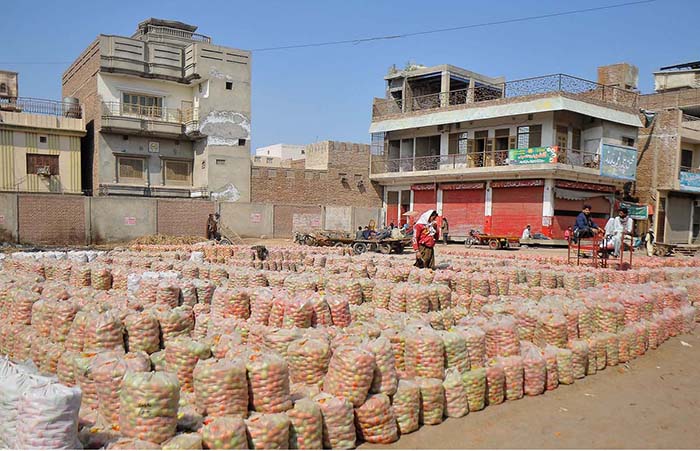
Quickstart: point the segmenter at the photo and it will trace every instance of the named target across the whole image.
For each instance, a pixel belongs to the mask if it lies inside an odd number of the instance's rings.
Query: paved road
[[[700,448],[700,326],[693,335],[687,335],[669,340],[659,348],[625,365],[613,367],[540,396],[530,397],[490,407],[458,419],[449,419],[436,426],[426,426],[388,446],[364,444],[364,449],[490,448]],[[682,346],[681,339],[692,346]]]

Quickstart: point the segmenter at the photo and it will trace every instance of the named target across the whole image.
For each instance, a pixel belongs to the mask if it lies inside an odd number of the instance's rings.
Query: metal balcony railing
[[[9,111],[36,114],[75,118],[82,118],[82,108],[79,103],[65,102],[41,99],[22,97],[14,97],[8,98],[0,98],[0,111]]]
[[[408,173],[426,171],[483,168],[506,166],[510,166],[515,170],[524,166],[522,165],[510,165],[508,149],[486,152],[477,152],[465,154],[436,155],[390,159],[383,156],[372,156],[371,174],[399,173]],[[595,152],[589,152],[573,149],[560,149],[557,156],[557,163],[577,167],[595,169],[599,168],[599,155]]]
[[[509,103],[510,99],[522,98],[532,96],[540,96],[548,94],[565,94],[584,101],[599,102],[629,108],[636,108],[638,101],[638,93],[615,87],[603,85],[587,80],[563,74],[545,76],[511,81],[500,84],[477,86],[473,88],[410,97],[405,100],[399,99],[374,99],[373,108],[373,120],[417,111],[448,108],[458,106],[467,107],[480,106],[481,102]]]
[[[197,120],[197,108],[180,109],[152,106],[147,106],[117,102],[102,102],[102,115],[106,117],[112,116],[115,117],[128,117],[165,122],[183,124],[188,124]]]
[[[681,166],[680,168],[680,172],[692,173],[696,174],[700,173],[700,168],[696,168],[687,166]]]

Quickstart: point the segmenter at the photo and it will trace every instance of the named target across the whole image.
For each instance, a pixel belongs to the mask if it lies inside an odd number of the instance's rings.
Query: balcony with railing
[[[542,163],[532,164],[520,164],[510,160],[510,150],[502,150],[461,154],[423,156],[400,158],[387,158],[381,155],[372,157],[371,164],[371,175],[411,176],[430,171],[437,171],[437,174],[473,174],[477,175],[492,171],[503,172],[520,172],[535,168],[539,170],[567,169],[579,170],[593,174],[598,172],[600,161],[598,153],[572,149],[556,148],[556,157]]]
[[[411,97],[407,99],[386,99],[374,98],[372,116],[373,121],[430,111],[460,109],[505,104],[558,95],[627,111],[631,111],[636,108],[638,101],[638,94],[632,91],[610,86],[563,74],[545,76],[511,81],[500,84],[477,86],[471,88]]]
[[[681,134],[684,139],[696,143],[700,143],[700,117],[698,117],[686,114],[683,114],[682,117],[681,130]]]
[[[143,133],[156,135],[179,136],[185,135],[194,136],[198,134],[198,112],[196,108],[180,109],[155,106],[148,106],[118,102],[102,102],[102,129],[116,131]]]
[[[23,97],[0,98],[0,111],[8,111],[12,112],[36,114],[61,117],[78,118],[82,118],[82,110],[79,103],[57,101]]]
[[[136,32],[132,37],[134,39],[139,39],[144,36],[150,37],[182,40],[187,41],[193,41],[211,43],[211,37],[182,29],[158,25],[147,25]]]

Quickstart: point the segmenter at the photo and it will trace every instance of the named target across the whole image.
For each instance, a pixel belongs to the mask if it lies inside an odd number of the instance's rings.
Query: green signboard
[[[618,146],[607,144],[602,145],[600,168],[600,175],[603,176],[626,180],[630,180],[634,181],[636,179],[637,153],[635,148]]]
[[[509,165],[515,165],[540,164],[557,163],[558,159],[558,152],[559,148],[555,145],[550,147],[538,147],[523,149],[509,149]]]
[[[637,220],[648,220],[648,206],[644,205],[637,204],[625,202],[620,202],[620,207],[627,207],[628,209],[629,215],[632,219]]]

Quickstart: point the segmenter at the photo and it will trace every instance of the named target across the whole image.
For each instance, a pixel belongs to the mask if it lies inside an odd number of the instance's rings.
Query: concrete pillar
[[[688,244],[693,244],[693,229],[694,215],[695,207],[694,209],[695,199],[697,198],[693,197],[690,203],[689,227],[689,231]]]
[[[545,236],[552,237],[552,227],[554,212],[554,179],[545,179],[544,183],[543,198],[542,227],[542,232]]]
[[[485,195],[484,211],[485,219],[484,230],[483,232],[487,234],[491,232],[492,220],[492,193],[491,182],[487,180],[486,184]]]
[[[472,103],[474,102],[474,98],[475,82],[473,79],[470,79],[469,85],[468,87],[466,103]]]
[[[441,217],[443,213],[443,192],[441,188],[436,188],[436,208],[438,212],[438,213]]]
[[[440,103],[441,107],[445,107],[449,105],[450,78],[449,71],[442,71],[441,76],[441,90]]]

